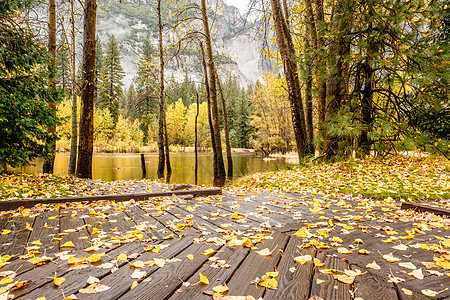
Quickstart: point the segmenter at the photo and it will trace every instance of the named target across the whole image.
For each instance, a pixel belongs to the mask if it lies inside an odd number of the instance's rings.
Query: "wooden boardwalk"
[[[395,208],[382,208],[349,201],[323,200],[320,213],[315,208],[318,202],[309,195],[268,193],[240,195],[226,193],[222,196],[188,199],[173,197],[161,198],[140,202],[131,201],[118,203],[105,202],[82,205],[76,203],[22,210],[6,213],[0,218],[0,253],[6,264],[0,271],[3,278],[7,271],[15,271],[14,282],[27,281],[24,287],[11,287],[8,294],[15,299],[63,299],[70,296],[77,299],[212,299],[212,288],[223,284],[230,288],[223,296],[251,296],[257,299],[431,299],[420,291],[427,289],[439,292],[433,299],[450,299],[450,278],[426,272],[422,262],[433,262],[436,252],[410,247],[406,250],[392,250],[401,242],[387,243],[380,241],[388,238],[387,231],[407,232],[419,227],[412,222],[405,222],[395,218]],[[409,271],[385,260],[381,256],[389,253],[424,270],[424,279],[416,279],[406,275]],[[435,236],[449,236],[448,226],[429,226],[426,232],[405,243],[426,243],[431,245]],[[267,273],[277,271],[277,289],[269,289],[251,282]],[[349,285],[326,273],[328,269],[343,275],[345,270],[362,270],[361,274]],[[48,257],[53,260],[38,266],[29,261],[34,256],[39,258]],[[303,264],[296,263],[293,258],[308,255],[319,260],[315,263],[309,259]],[[90,275],[100,281],[90,286],[95,293],[85,293]],[[305,228],[312,237],[298,237],[293,235],[299,228]],[[65,277],[65,282],[58,287],[54,282],[54,277]],[[345,246],[353,254],[340,254],[335,250]],[[365,266],[375,260],[381,269],[369,269]],[[264,257],[256,252],[266,248],[273,252]],[[200,282],[200,274],[209,279],[209,285]],[[402,278],[405,282],[389,282],[390,277]],[[313,240],[324,243],[304,247]],[[446,272],[441,269],[428,265],[432,271]],[[357,254],[362,249],[369,251],[369,255]],[[8,262],[4,254],[13,256]],[[215,251],[209,255],[205,255],[206,250]],[[339,245],[333,245],[332,236]],[[5,288],[7,284],[0,284],[0,289]],[[354,243],[358,239],[365,244]]]

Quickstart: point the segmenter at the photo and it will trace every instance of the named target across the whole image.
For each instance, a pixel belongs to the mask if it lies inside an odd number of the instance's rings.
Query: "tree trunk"
[[[196,107],[195,126],[195,140],[194,144],[195,158],[195,168],[194,172],[195,176],[195,185],[199,184],[198,183],[198,126],[199,106],[199,96],[197,92],[196,97]]]
[[[307,144],[308,152],[312,154],[314,153],[314,146],[313,142],[314,138],[313,115],[313,110],[312,87],[313,81],[312,70],[312,66],[313,62],[311,52],[311,45],[309,41],[310,36],[307,31],[307,37],[305,41],[305,45],[306,51],[305,50],[306,80],[306,122],[307,140]]]
[[[168,178],[169,178],[172,172],[171,168],[170,157],[169,143],[168,139],[167,126],[167,122],[165,114],[165,110],[164,112],[164,139],[165,155],[165,159],[167,174]]]
[[[309,153],[307,148],[306,127],[302,99],[296,59],[296,55],[291,36],[288,31],[287,25],[282,10],[279,0],[271,0],[272,10],[278,47],[283,63],[285,77],[287,82],[289,98],[290,102],[293,126],[299,159],[302,159],[304,155]]]
[[[201,7],[203,23],[208,61],[210,88],[211,111],[213,123],[214,136],[215,140],[217,157],[217,175],[216,179],[219,181],[226,179],[226,175],[223,158],[221,140],[220,134],[219,121],[217,99],[216,79],[214,62],[212,50],[212,46],[207,13],[206,8],[206,0],[201,0]]]
[[[159,58],[160,62],[159,91],[159,119],[158,126],[158,154],[159,152],[158,168],[157,173],[159,179],[164,177],[165,158],[164,147],[164,118],[165,114],[164,105],[164,67],[163,46],[162,31],[161,8],[161,0],[158,0],[157,5],[158,22],[159,34]]]
[[[84,25],[84,39],[82,75],[81,106],[80,126],[79,135],[79,151],[77,163],[77,177],[84,178],[92,178],[92,166],[94,121],[93,117],[94,107],[95,79],[96,38],[96,16],[97,4],[96,0],[85,0]]]
[[[69,164],[68,175],[74,175],[76,170],[77,145],[78,139],[78,121],[77,108],[76,85],[76,56],[75,45],[76,41],[75,34],[75,23],[74,0],[70,0],[71,10],[71,16],[70,20],[71,26],[71,85],[72,111],[72,125],[71,144]]]
[[[200,41],[200,46],[202,57],[202,61],[204,73],[205,87],[207,104],[208,116],[208,121],[210,129],[211,141],[211,146],[213,150],[213,172],[214,178],[218,178],[217,157],[217,152],[215,138],[213,125],[211,111],[211,107],[210,92],[207,67],[204,50],[202,41],[201,43]]]
[[[220,95],[222,108],[225,136],[226,151],[227,157],[227,165],[228,169],[227,176],[230,178],[234,177],[233,176],[233,165],[231,151],[231,145],[229,135],[229,128],[227,111],[225,101],[223,94],[223,91],[220,82],[220,80],[217,75],[217,82]]]
[[[49,71],[50,73],[48,81],[48,87],[51,93],[56,93],[56,4],[55,0],[49,0],[49,30],[48,51],[50,55],[49,66]],[[55,157],[56,149],[56,141],[52,141],[48,145],[52,152],[50,157],[45,160],[43,166],[43,173],[53,173]],[[56,125],[49,128],[48,131],[53,134],[56,132]],[[50,104],[51,109],[56,109],[56,105],[54,103]]]
[[[325,48],[324,35],[324,28],[325,24],[324,15],[324,5],[323,0],[315,0],[316,12],[314,22],[315,20],[315,26],[317,33],[317,58],[316,75],[318,95],[317,99],[318,115],[318,129],[322,136],[324,136],[324,127],[326,112],[326,102],[327,94],[326,75],[327,77],[326,65],[324,57]],[[324,151],[323,147],[321,150]]]
[[[345,38],[347,22],[349,21],[345,15],[345,7],[347,3],[347,0],[339,0],[333,8],[330,32],[332,33],[332,39],[330,43],[328,56],[329,56],[328,66],[327,95],[327,114],[326,121],[329,122],[331,118],[337,114],[344,100],[345,100],[346,90],[344,74],[345,65],[343,57],[347,50],[348,46]],[[336,156],[339,152],[338,142],[342,139],[338,136],[326,136],[326,158],[331,159]]]

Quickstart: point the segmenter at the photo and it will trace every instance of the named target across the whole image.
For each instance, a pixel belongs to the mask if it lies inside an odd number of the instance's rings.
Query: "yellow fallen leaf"
[[[333,275],[334,278],[341,282],[348,284],[352,284],[354,281],[355,277],[346,275],[347,274],[340,275],[342,274],[336,274],[338,275]]]
[[[373,262],[366,265],[366,268],[371,269],[376,269],[374,270],[381,269],[381,267],[374,261]]]
[[[405,268],[413,270],[417,269],[417,267],[413,264],[410,262],[404,263],[400,262],[402,263],[398,263],[399,266]]]
[[[188,259],[193,260],[194,258],[195,257],[191,254],[188,254],[187,257]]]
[[[292,235],[294,236],[306,238],[311,236],[311,234],[305,229],[302,228],[300,229],[295,233]]]
[[[257,284],[259,285],[269,289],[277,289],[278,285],[278,282],[273,278],[267,278],[262,280]]]
[[[4,235],[6,235],[10,233],[11,231],[12,230],[4,229],[1,234]]]
[[[434,297],[438,295],[438,292],[428,289],[424,289],[420,291],[425,295],[430,297]]]
[[[74,248],[75,246],[72,241],[68,241],[59,247],[63,248]]]
[[[385,231],[386,234],[391,235],[398,235],[398,232],[394,231],[386,230],[388,231]]]
[[[146,271],[141,271],[137,269],[130,275],[131,277],[131,278],[139,280],[143,278],[146,275]]]
[[[133,282],[130,289],[131,290],[138,286],[139,285],[138,281],[133,281]]]
[[[122,262],[127,261],[128,258],[126,254],[123,253],[119,255],[117,259],[117,261],[118,261]]]
[[[144,262],[140,261],[135,261],[134,263],[130,263],[131,266],[135,268],[144,268],[145,266]]]
[[[395,257],[394,257],[392,253],[384,255],[383,254],[383,258],[387,261],[393,263],[399,262],[402,259]]]
[[[405,288],[400,289],[402,290],[405,295],[412,296],[413,294],[413,292],[412,291]]]
[[[156,265],[161,268],[166,264],[164,263],[166,263],[164,259],[157,258],[154,260],[155,264]]]
[[[364,244],[364,242],[362,240],[358,238],[359,239],[355,239],[353,242],[353,243],[358,244]]]
[[[303,256],[298,256],[294,258],[294,261],[299,264],[304,265],[306,262],[311,261],[312,261],[312,259],[311,255],[305,255]]]
[[[42,297],[37,298],[34,300],[46,300],[46,297],[44,296]]]
[[[341,254],[352,254],[352,251],[347,249],[348,248],[341,247],[337,249],[337,252]]]
[[[201,273],[199,273],[200,279],[201,282],[207,285],[209,284],[209,282],[208,278]]]
[[[259,251],[256,251],[256,253],[262,256],[271,256],[272,252],[273,251],[271,251],[267,248],[263,249]]]
[[[217,251],[211,248],[210,248],[206,250],[200,255],[204,255],[209,256],[216,252]]]
[[[320,261],[318,258],[314,258],[313,261],[314,261],[314,265],[317,267],[321,267],[325,266],[325,263]]]
[[[222,294],[228,291],[229,289],[225,284],[223,285],[221,285],[213,287],[212,290],[217,293]]]
[[[59,286],[63,284],[66,280],[64,277],[56,277],[56,276],[55,274],[54,280],[54,284],[59,287]]]
[[[279,276],[279,272],[266,272],[265,275],[267,277],[273,278],[277,278]]]
[[[173,239],[174,238],[174,234],[171,234],[165,237],[164,236],[164,240]]]
[[[5,277],[0,280],[0,284],[6,284],[10,283],[14,281],[14,279],[10,277]]]
[[[407,274],[411,277],[418,279],[420,279],[420,280],[424,278],[424,276],[422,272],[422,271],[421,267],[420,269],[413,270],[412,272],[408,273]]]
[[[103,255],[104,257],[105,253],[97,253],[99,254],[94,254],[86,258],[87,261],[93,263],[100,261]]]
[[[399,244],[390,248],[393,248],[391,249],[397,250],[404,251],[408,249],[408,246],[407,246],[403,244]]]
[[[337,243],[341,243],[344,241],[340,238],[335,236],[332,238],[332,241]]]
[[[365,249],[361,249],[357,252],[360,254],[365,255],[367,255],[371,252]]]

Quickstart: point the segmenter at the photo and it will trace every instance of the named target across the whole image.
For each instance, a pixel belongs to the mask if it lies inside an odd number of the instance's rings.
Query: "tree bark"
[[[304,155],[309,153],[307,146],[305,118],[302,99],[296,59],[296,55],[291,36],[288,31],[287,25],[282,10],[279,0],[271,0],[272,10],[278,47],[283,63],[285,77],[287,82],[289,98],[291,107],[291,112],[294,132],[296,140],[297,148],[299,159],[302,159]]]
[[[48,87],[51,93],[56,93],[56,0],[49,0],[49,26],[48,30],[49,34],[48,47],[48,51],[50,55],[49,66],[49,72]],[[51,141],[48,146],[54,152],[50,154],[50,157],[45,160],[43,166],[43,173],[53,173],[55,157],[56,149],[56,141]],[[49,128],[48,131],[53,134],[56,132],[56,125]],[[51,109],[56,109],[56,105],[54,103],[50,104]]]
[[[75,32],[75,23],[74,0],[70,0],[71,10],[71,16],[70,20],[71,26],[71,87],[72,109],[72,122],[71,145],[68,174],[70,175],[74,175],[76,170],[76,165],[78,134],[78,119],[77,108],[76,85],[76,56],[75,45],[76,41]]]
[[[332,39],[330,43],[328,57],[329,55],[328,68],[327,93],[326,121],[329,122],[331,118],[337,114],[345,99],[346,92],[346,88],[344,75],[345,63],[343,58],[349,45],[345,37],[347,24],[349,21],[345,15],[345,7],[347,4],[348,0],[341,0],[336,2],[332,14],[332,18],[330,31],[332,33]],[[342,137],[334,136],[326,136],[326,158],[331,159],[336,156],[339,152],[338,144]]]
[[[225,101],[223,94],[223,91],[221,85],[220,80],[217,75],[217,83],[221,100],[222,111],[223,113],[223,117],[225,136],[225,140],[227,159],[227,168],[228,166],[227,175],[230,178],[234,177],[233,176],[233,165],[231,151],[231,145],[229,135],[229,128],[227,111]]]
[[[202,56],[202,61],[204,74],[205,86],[206,97],[207,103],[208,117],[208,121],[210,129],[211,141],[211,146],[213,150],[213,172],[214,178],[218,178],[217,157],[216,144],[215,140],[214,129],[212,120],[211,109],[210,91],[209,84],[207,66],[203,44],[204,43],[200,42],[200,48]]]
[[[85,0],[84,25],[84,34],[83,63],[81,101],[81,109],[79,138],[79,150],[77,164],[77,177],[84,178],[92,178],[93,135],[94,123],[93,117],[94,107],[95,79],[95,68],[96,46],[96,16],[97,4],[96,0]]]
[[[213,122],[213,126],[217,158],[217,178],[216,176],[217,181],[226,180],[226,175],[223,158],[221,140],[220,134],[219,121],[217,99],[217,95],[216,80],[214,60],[213,56],[211,38],[210,34],[208,18],[206,8],[206,0],[201,0],[201,7],[206,47],[206,52],[208,60],[209,75],[209,79],[210,83],[209,86],[210,90],[211,110],[212,118]]]
[[[195,139],[194,143],[195,159],[195,168],[194,172],[195,176],[195,185],[199,184],[198,183],[198,126],[199,106],[199,96],[197,92],[196,97],[196,107],[195,126]]]
[[[325,24],[324,15],[324,5],[323,0],[315,0],[316,12],[314,22],[315,20],[315,26],[317,33],[317,57],[316,76],[318,92],[317,91],[318,122],[318,129],[322,136],[324,136],[324,127],[326,112],[326,102],[327,94],[326,75],[327,75],[325,59],[324,60],[325,55],[324,54],[325,50],[324,33],[325,32],[324,28]]]
[[[159,103],[158,142],[158,151],[159,155],[158,164],[158,168],[157,172],[158,178],[164,178],[165,158],[165,153],[164,146],[165,142],[164,133],[164,118],[165,114],[164,105],[164,61],[162,31],[161,8],[161,0],[158,0],[157,5],[158,22],[159,42],[159,58],[160,62],[159,90]]]
[[[308,153],[314,153],[314,138],[313,115],[313,108],[312,89],[313,81],[312,70],[313,60],[311,56],[311,45],[309,41],[310,35],[307,31],[307,36],[305,42],[305,46],[306,50],[305,53],[306,77],[306,120],[307,142]]]

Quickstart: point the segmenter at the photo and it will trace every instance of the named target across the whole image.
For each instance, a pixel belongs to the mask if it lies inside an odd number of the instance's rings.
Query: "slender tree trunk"
[[[92,166],[94,121],[93,117],[94,107],[95,79],[96,38],[96,16],[97,4],[96,0],[85,0],[84,25],[84,38],[82,80],[81,101],[81,105],[79,149],[77,164],[77,177],[84,178],[92,178]]]
[[[52,93],[56,92],[56,4],[55,0],[49,0],[49,26],[48,30],[49,34],[48,47],[48,51],[50,55],[49,67],[50,75],[48,81],[48,88]],[[51,141],[48,146],[53,152],[50,157],[45,160],[43,166],[43,173],[53,173],[55,157],[56,149],[56,141]],[[56,125],[49,128],[48,131],[53,134],[56,132]],[[50,105],[52,109],[56,109],[56,105],[52,103],[51,105]]]
[[[286,22],[279,0],[271,0],[272,10],[278,47],[283,62],[284,72],[286,78],[291,109],[292,119],[297,148],[299,159],[308,153],[307,144],[306,127],[301,92],[296,59],[296,55],[291,36],[289,33]]]
[[[205,0],[201,0],[201,7],[203,23],[208,61],[210,88],[211,111],[213,122],[214,135],[216,144],[217,160],[217,169],[218,173],[216,178],[218,182],[226,179],[226,175],[223,158],[221,141],[219,123],[218,109],[217,100],[217,96],[216,79],[214,62],[210,32]]]
[[[164,118],[165,114],[164,103],[164,61],[162,31],[161,8],[161,0],[158,0],[157,5],[158,22],[159,36],[159,50],[160,70],[159,85],[159,103],[158,142],[158,150],[159,156],[157,173],[159,178],[164,178],[164,165],[165,161],[164,144]]]
[[[170,160],[170,154],[168,137],[167,128],[167,120],[165,114],[164,115],[164,139],[165,155],[165,159],[167,174],[167,175],[169,178],[172,172]]]
[[[196,97],[196,107],[195,126],[195,139],[194,143],[195,159],[195,171],[194,169],[195,177],[195,185],[199,184],[198,183],[198,126],[199,106],[199,96],[197,92]]]
[[[209,84],[207,67],[204,50],[202,41],[201,43],[200,41],[200,46],[202,57],[202,61],[204,73],[205,87],[207,103],[208,117],[208,121],[210,129],[211,139],[211,146],[213,150],[213,170],[214,178],[218,178],[217,157],[216,144],[213,124],[211,112],[211,108],[210,91]]]
[[[317,99],[318,115],[318,125],[319,133],[324,137],[324,127],[326,112],[326,103],[327,93],[326,77],[327,75],[325,57],[324,53],[325,51],[324,32],[325,32],[324,28],[325,24],[324,15],[324,5],[323,0],[315,0],[316,12],[314,22],[315,20],[315,26],[317,33],[317,58],[316,75],[318,95]],[[321,148],[322,151],[326,149]]]
[[[227,110],[224,97],[223,95],[223,91],[221,85],[220,80],[217,75],[217,83],[220,95],[222,108],[225,136],[226,151],[227,157],[227,165],[228,169],[227,176],[230,178],[234,177],[233,176],[233,165],[231,151],[231,144],[229,136],[229,130],[228,117]]]
[[[309,35],[307,32],[307,37],[305,43],[306,52],[305,50],[306,59],[305,63],[306,67],[306,120],[307,142],[308,152],[312,154],[314,151],[314,146],[313,142],[314,138],[313,115],[313,108],[312,89],[313,81],[312,70],[312,66],[313,62],[311,56],[311,48],[309,40]]]
[[[76,58],[75,45],[76,41],[75,34],[75,23],[74,0],[70,0],[71,10],[71,16],[70,20],[71,26],[71,85],[72,111],[72,122],[71,145],[68,174],[70,175],[74,175],[76,170],[77,144],[78,142],[78,119],[77,108],[76,85]]]

